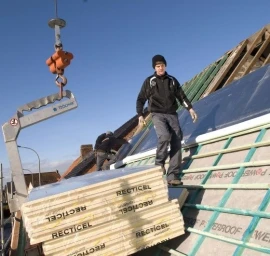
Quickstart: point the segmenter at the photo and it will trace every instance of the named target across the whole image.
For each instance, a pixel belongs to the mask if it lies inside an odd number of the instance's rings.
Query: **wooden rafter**
[[[261,38],[264,34],[266,30],[266,28],[263,28],[258,34],[254,40],[250,47],[247,51],[246,53],[238,64],[237,66],[232,73],[225,83],[225,85],[227,85],[233,81],[235,76],[236,76],[239,71],[243,66],[246,61],[260,40]]]

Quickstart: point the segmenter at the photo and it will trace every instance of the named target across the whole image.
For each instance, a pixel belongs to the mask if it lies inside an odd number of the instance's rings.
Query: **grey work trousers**
[[[170,158],[169,167],[167,173],[167,180],[170,181],[175,179],[179,179],[179,175],[181,170],[182,155],[181,148],[182,132],[179,123],[177,114],[172,114],[152,113],[152,119],[154,126],[158,139],[158,143],[157,147],[155,164],[157,165],[164,166],[166,160],[168,156],[168,147],[170,144],[170,150],[169,154]]]
[[[116,156],[113,154],[99,151],[97,152],[96,161],[96,171],[102,171],[102,167],[104,162],[106,161],[104,160],[108,160],[108,161],[104,167],[105,170],[109,170],[110,169],[110,165],[116,162]]]

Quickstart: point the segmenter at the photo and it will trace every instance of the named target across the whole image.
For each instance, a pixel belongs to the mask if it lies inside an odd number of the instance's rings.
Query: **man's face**
[[[157,74],[157,75],[161,76],[165,74],[166,68],[165,64],[163,63],[157,63],[156,67],[155,65],[155,70]]]

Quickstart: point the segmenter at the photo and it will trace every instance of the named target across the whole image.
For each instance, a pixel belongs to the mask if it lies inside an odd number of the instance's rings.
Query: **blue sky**
[[[120,0],[87,0],[58,0],[58,16],[66,20],[67,26],[61,32],[64,49],[74,54],[74,59],[65,72],[68,79],[67,88],[74,93],[79,105],[77,109],[22,130],[18,139],[18,144],[35,149],[40,154],[42,171],[51,171],[58,168],[62,173],[79,154],[81,144],[94,143],[97,136],[104,131],[116,129],[136,114],[135,109],[136,98],[145,77],[152,74],[151,59],[154,54],[164,54],[168,64],[167,70],[182,83],[190,79],[239,43],[269,23],[270,1],[230,0],[223,1],[209,0],[138,0],[134,1]],[[50,73],[45,63],[46,59],[53,54],[54,30],[48,27],[48,20],[55,17],[53,0],[40,1],[32,0],[0,1],[1,56],[0,95],[1,108],[0,119],[1,125],[10,119],[18,107],[39,98],[58,92],[54,80],[55,76]],[[23,166],[36,173],[38,165],[36,156],[30,150],[20,149]],[[0,142],[0,161],[7,172],[9,164],[3,139]]]

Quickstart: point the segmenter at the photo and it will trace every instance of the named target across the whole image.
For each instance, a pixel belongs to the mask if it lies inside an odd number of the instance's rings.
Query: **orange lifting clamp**
[[[64,69],[68,66],[70,65],[71,61],[73,58],[73,54],[62,50],[56,47],[56,52],[49,58],[46,61],[47,66],[49,66],[50,73],[57,74],[57,76],[55,82],[58,87],[60,88],[60,97],[62,98],[63,87],[67,84],[67,78],[63,75],[64,73]],[[57,80],[60,78],[63,80],[61,82]]]
[[[70,65],[70,63],[73,58],[73,54],[62,50],[57,50],[52,56],[46,60],[46,63],[49,67],[50,72],[54,74],[63,74],[66,67]]]
[[[55,19],[51,19],[48,24],[49,26],[50,27],[55,29],[55,38],[56,42],[54,47],[55,49],[55,53],[50,57],[46,60],[46,63],[49,68],[50,72],[54,74],[57,74],[55,81],[56,85],[59,87],[60,91],[60,98],[64,97],[63,96],[63,88],[67,83],[67,79],[64,75],[64,69],[68,66],[70,65],[71,61],[73,58],[73,54],[69,52],[63,50],[63,46],[61,42],[60,35],[60,29],[64,27],[65,27],[66,23],[63,19],[57,18],[57,0],[55,0],[56,12],[56,17]],[[59,82],[58,79],[62,79]]]

